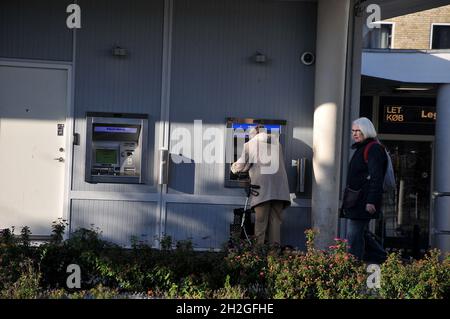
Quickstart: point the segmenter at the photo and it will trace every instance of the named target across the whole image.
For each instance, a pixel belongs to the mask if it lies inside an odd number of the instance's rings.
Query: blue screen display
[[[233,129],[241,129],[245,131],[250,129],[251,128],[256,126],[257,124],[238,123],[233,123],[232,126]],[[266,128],[268,132],[269,131],[276,130],[280,131],[281,129],[281,125],[271,124],[263,124],[264,128]]]
[[[94,132],[109,133],[130,133],[134,134],[137,133],[137,128],[133,127],[127,127],[99,126],[95,126],[94,128]]]

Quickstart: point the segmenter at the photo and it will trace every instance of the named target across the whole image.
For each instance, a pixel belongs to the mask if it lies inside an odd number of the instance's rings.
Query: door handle
[[[53,159],[60,162],[64,162],[64,158],[62,157],[57,157],[59,158],[55,158]]]

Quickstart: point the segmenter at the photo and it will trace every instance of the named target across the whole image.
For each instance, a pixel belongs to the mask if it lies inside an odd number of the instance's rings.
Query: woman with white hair
[[[381,206],[383,191],[383,183],[385,174],[387,167],[387,156],[384,148],[376,138],[377,134],[372,122],[368,119],[363,117],[353,121],[351,132],[354,143],[351,148],[355,150],[348,167],[347,181],[343,199],[343,204],[341,210],[341,218],[348,218],[347,231],[347,238],[349,246],[349,252],[359,259],[379,263],[384,261],[386,257],[385,251],[368,230],[368,226],[371,219],[375,219],[379,217],[381,213]]]

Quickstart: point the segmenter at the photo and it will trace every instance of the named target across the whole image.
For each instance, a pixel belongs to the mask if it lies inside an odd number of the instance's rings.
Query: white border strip
[[[383,21],[381,22],[377,22],[380,26],[383,25],[390,25],[392,26],[391,31],[390,37],[391,37],[391,44],[389,48],[386,49],[394,49],[395,31],[395,27],[396,23],[395,22]]]
[[[76,71],[76,55],[77,47],[76,45],[77,41],[76,32],[77,28],[74,28],[72,32],[72,63],[71,80],[72,80],[70,88],[71,95],[70,96],[70,101],[72,109],[72,114],[70,124],[70,129],[66,130],[66,132],[70,132],[70,139],[68,144],[66,144],[66,150],[68,150],[66,157],[69,158],[68,162],[70,165],[67,169],[66,173],[68,177],[68,184],[65,189],[64,208],[64,218],[68,224],[68,231],[64,235],[66,240],[70,236],[71,230],[71,212],[71,204],[70,193],[72,189],[73,173],[74,142],[73,142],[75,131],[75,118],[74,114],[75,110],[75,87],[76,79],[75,75]],[[77,0],[73,1],[77,4]]]
[[[160,193],[136,193],[114,192],[103,192],[81,191],[70,191],[70,200],[95,200],[118,201],[152,202],[156,202],[160,201]],[[161,204],[164,208],[167,203],[205,204],[218,205],[232,205],[243,206],[245,202],[245,197],[237,196],[204,195],[175,194],[164,194]],[[296,208],[311,208],[311,199],[302,199],[296,198],[295,194],[291,194],[291,207]]]
[[[149,202],[158,202],[160,199],[160,193],[136,193],[114,192],[101,192],[95,191],[97,192],[87,191],[70,191],[70,200],[95,200],[118,201],[126,201]]]

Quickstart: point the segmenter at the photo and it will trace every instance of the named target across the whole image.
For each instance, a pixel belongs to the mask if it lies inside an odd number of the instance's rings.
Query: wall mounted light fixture
[[[128,55],[128,51],[126,49],[119,46],[115,46],[112,50],[112,54],[113,56],[122,57],[126,57]]]
[[[257,51],[254,55],[253,58],[254,62],[257,63],[265,63],[267,62],[267,58],[266,55],[263,54]]]

